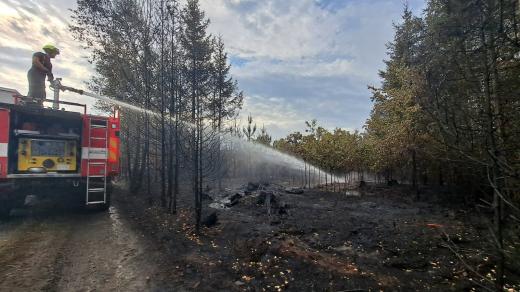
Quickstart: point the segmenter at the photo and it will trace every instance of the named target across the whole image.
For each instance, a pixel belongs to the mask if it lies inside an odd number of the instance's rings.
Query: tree
[[[208,105],[208,109],[212,126],[212,130],[218,132],[219,134],[223,132],[223,123],[226,119],[235,118],[243,103],[243,93],[238,91],[237,81],[230,77],[230,72],[231,65],[228,64],[228,58],[221,35],[213,41],[213,49],[211,77],[212,96]],[[222,177],[229,170],[225,168],[225,163],[219,163],[216,170],[218,178],[218,188],[222,190]],[[216,147],[217,152],[214,159],[223,160],[224,158],[220,150],[221,147]]]
[[[197,231],[199,230],[202,210],[202,189],[203,183],[202,178],[203,164],[202,157],[204,138],[204,125],[203,123],[205,116],[204,112],[207,106],[206,99],[209,93],[211,76],[211,65],[212,45],[211,36],[206,31],[210,21],[205,18],[204,12],[200,10],[198,0],[188,0],[187,5],[183,10],[181,16],[185,25],[182,32],[181,38],[181,42],[185,55],[184,71],[186,80],[187,91],[190,97],[191,103],[191,114],[190,118],[191,122],[191,142],[193,181],[193,190],[195,201],[195,218]]]
[[[503,225],[505,216],[504,212],[512,212],[518,214],[519,210],[514,200],[518,195],[519,184],[518,175],[518,144],[520,137],[515,131],[518,127],[519,91],[518,73],[520,61],[514,56],[519,50],[518,33],[519,27],[517,1],[486,0],[465,3],[456,1],[430,1],[426,13],[427,36],[424,46],[424,56],[431,62],[426,62],[419,67],[425,74],[427,93],[422,102],[429,113],[439,134],[439,139],[451,156],[458,160],[457,167],[465,169],[463,178],[471,183],[487,181],[486,185],[492,189],[492,208],[494,212],[494,236],[497,247],[498,259],[496,290],[502,290],[504,286],[505,255]]]
[[[374,106],[369,119],[366,124],[368,143],[372,145],[372,169],[377,172],[384,171],[388,180],[392,178],[393,169],[401,169],[410,163],[412,169],[410,177],[414,188],[417,188],[417,157],[419,151],[425,151],[427,143],[420,143],[419,138],[422,133],[426,133],[426,123],[422,118],[424,114],[418,103],[418,99],[422,93],[422,78],[413,67],[420,61],[421,41],[423,37],[423,21],[413,15],[406,5],[402,17],[402,24],[394,25],[395,31],[394,41],[388,45],[389,60],[385,61],[387,68],[379,73],[383,81],[382,88],[369,87],[372,89]]]
[[[225,119],[234,118],[243,105],[243,93],[238,90],[237,82],[230,77],[230,70],[231,66],[228,63],[228,58],[221,35],[213,41],[212,74],[211,79],[212,93],[212,97],[209,103],[208,108],[210,115],[211,121],[215,129],[220,132],[224,129],[222,124]]]
[[[200,197],[204,182],[209,182],[219,171],[217,165],[223,162],[220,153],[220,134],[226,122],[235,118],[241,106],[244,95],[229,74],[230,68],[222,39],[215,39],[207,33],[208,22],[196,1],[189,1],[182,7],[177,0],[152,1],[148,0],[96,0],[78,2],[78,7],[74,12],[74,22],[71,29],[76,39],[94,50],[91,60],[95,65],[97,76],[91,81],[91,88],[98,93],[113,97],[146,110],[142,112],[132,112],[124,108],[121,115],[122,126],[123,171],[132,191],[138,193],[144,188],[150,203],[155,199],[153,189],[159,187],[159,204],[172,212],[176,211],[180,180],[190,181],[193,187],[195,206],[195,221],[198,229],[202,210]],[[181,167],[187,168],[189,172],[179,171]],[[101,109],[108,107],[99,103]]]
[[[267,131],[264,126],[263,125],[260,131],[260,134],[256,137],[255,142],[268,146],[271,146],[272,138],[267,132]]]
[[[251,142],[254,138],[257,128],[256,124],[253,124],[253,119],[251,115],[251,113],[248,117],[247,122],[247,127],[244,127],[242,130],[248,142]]]
[[[151,42],[152,34],[149,18],[151,11],[150,3],[145,1],[127,0],[115,0],[113,1],[78,1],[78,6],[73,15],[74,24],[70,27],[73,34],[78,40],[83,42],[93,51],[91,61],[95,63],[95,69],[99,76],[92,79],[91,89],[101,94],[115,97],[150,110],[153,91],[152,83],[156,56],[152,52]],[[122,140],[124,145],[127,169],[126,173],[130,178],[130,189],[137,192],[141,187],[146,173],[147,193],[151,197],[150,186],[150,142],[151,138],[150,119],[147,113],[142,113],[140,119],[124,109],[121,114],[122,124],[131,124],[135,121],[144,121],[144,127],[141,123],[136,127],[123,133]],[[130,142],[137,147],[129,147]]]

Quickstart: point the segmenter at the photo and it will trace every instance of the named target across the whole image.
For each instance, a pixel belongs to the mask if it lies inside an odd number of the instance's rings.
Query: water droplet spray
[[[248,150],[254,155],[257,155],[262,158],[262,161],[275,165],[284,166],[290,169],[298,171],[303,171],[305,168],[305,162],[302,160],[293,156],[262,144],[246,141],[228,133],[222,132],[218,134],[221,139],[235,143],[236,143]],[[160,113],[146,109],[121,101],[104,96],[88,92],[83,92],[83,94],[101,101],[117,105],[123,108],[138,112],[143,112],[155,116],[160,117]],[[183,121],[179,121],[188,127],[195,127],[195,125],[189,122]],[[307,163],[307,167],[311,166],[316,169],[320,169],[312,164]],[[340,181],[340,177],[332,176],[336,181]],[[328,173],[321,169],[321,173]]]

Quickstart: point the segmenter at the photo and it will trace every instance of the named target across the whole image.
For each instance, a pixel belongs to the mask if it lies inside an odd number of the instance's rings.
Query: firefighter
[[[52,66],[51,59],[55,57],[61,53],[58,48],[50,44],[48,44],[43,47],[44,54],[43,52],[37,52],[33,54],[32,61],[32,65],[27,75],[28,76],[29,88],[28,96],[32,98],[36,101],[41,105],[43,105],[43,100],[46,99],[45,84],[45,78],[46,76],[51,83],[54,79],[52,71]]]

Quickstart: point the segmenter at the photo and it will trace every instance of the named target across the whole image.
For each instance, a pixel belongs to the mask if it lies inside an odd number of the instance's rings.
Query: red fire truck
[[[27,195],[33,195],[69,201],[74,200],[83,206],[93,206],[94,209],[105,210],[109,207],[113,180],[119,173],[120,121],[118,111],[115,109],[112,116],[87,115],[87,107],[83,104],[61,101],[57,98],[45,101],[54,103],[52,108],[46,108],[12,89],[0,88],[0,216],[9,216],[11,209],[23,206]],[[62,106],[81,108],[81,112],[58,108]],[[81,93],[81,91],[63,87],[69,90]]]

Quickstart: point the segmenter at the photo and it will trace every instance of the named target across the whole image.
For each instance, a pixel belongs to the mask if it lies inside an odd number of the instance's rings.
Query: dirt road
[[[94,213],[67,211],[60,211],[49,214],[49,210],[45,211],[21,211],[9,222],[0,224],[0,291],[126,291],[165,290],[157,279],[158,268],[153,259],[159,256],[148,243],[119,216],[117,207],[112,207],[109,212]]]

